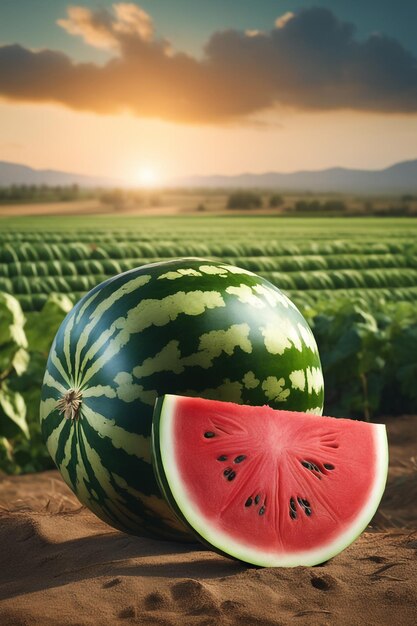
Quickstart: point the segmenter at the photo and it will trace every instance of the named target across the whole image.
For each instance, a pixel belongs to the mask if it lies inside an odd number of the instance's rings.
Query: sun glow
[[[142,187],[154,187],[158,185],[161,181],[157,171],[153,167],[149,166],[144,166],[139,169],[135,182]]]

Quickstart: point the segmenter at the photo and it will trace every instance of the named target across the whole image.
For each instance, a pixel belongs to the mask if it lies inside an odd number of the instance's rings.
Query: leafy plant
[[[21,394],[13,388],[14,379],[20,376],[26,371],[29,360],[29,355],[27,351],[27,340],[24,330],[25,317],[18,301],[12,295],[0,293],[0,436],[3,440],[3,446],[8,446],[4,442],[19,434],[29,437],[29,432],[26,417],[26,408],[24,400]]]
[[[54,467],[42,440],[39,422],[39,409],[41,389],[48,353],[54,337],[63,319],[72,307],[72,302],[65,296],[51,295],[40,312],[28,314],[26,321],[19,304],[12,296],[0,293],[0,339],[14,333],[16,350],[7,370],[10,374],[1,382],[0,393],[0,467],[9,473],[31,472]],[[5,344],[0,344],[0,362],[6,361],[14,352],[10,349],[2,351]],[[14,328],[7,334],[6,318]],[[3,414],[7,416],[8,420],[4,418]],[[7,303],[2,307],[3,302]]]
[[[307,306],[303,311],[312,326],[319,348],[324,372],[326,394],[325,411],[336,416],[355,417],[370,420],[373,416],[383,414],[396,414],[417,411],[417,389],[415,382],[417,375],[417,324],[415,320],[415,305],[411,303],[388,303],[383,300],[371,306],[366,300],[333,299],[329,302],[324,300],[312,306]]]

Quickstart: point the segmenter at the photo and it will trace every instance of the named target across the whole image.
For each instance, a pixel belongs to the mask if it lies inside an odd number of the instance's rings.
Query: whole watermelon
[[[44,379],[40,411],[42,433],[49,452],[66,482],[82,503],[113,527],[135,534],[187,540],[188,532],[174,517],[162,498],[152,469],[150,440],[153,408],[156,397],[165,394],[175,394],[319,413],[323,405],[323,378],[316,343],[308,325],[294,304],[278,289],[256,274],[218,261],[183,258],[144,266],[121,274],[98,285],[80,300],[64,320],[53,342]]]

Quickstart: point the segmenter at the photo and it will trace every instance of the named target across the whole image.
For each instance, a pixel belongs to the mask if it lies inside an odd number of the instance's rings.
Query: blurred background
[[[50,344],[62,319],[82,295],[106,278],[145,263],[180,256],[216,257],[261,274],[288,294],[309,321],[319,345],[326,385],[326,414],[374,420],[417,412],[417,42],[415,35],[417,4],[412,0],[391,1],[305,0],[211,0],[144,0],[140,2],[81,1],[76,5],[63,0],[2,0],[0,8],[0,471],[17,474],[51,468],[53,464],[40,438],[38,419],[40,389]]]

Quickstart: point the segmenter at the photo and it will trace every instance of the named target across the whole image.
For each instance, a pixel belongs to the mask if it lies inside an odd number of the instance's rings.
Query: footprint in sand
[[[227,600],[221,603],[221,609],[226,613],[230,612],[231,613],[238,611],[244,606],[242,602],[231,600]]]
[[[144,599],[144,608],[148,611],[154,611],[162,609],[167,608],[169,602],[166,596],[159,592],[152,592],[147,595]]]
[[[202,614],[219,616],[221,613],[216,600],[210,590],[205,587],[202,583],[193,579],[188,579],[174,584],[171,588],[171,593],[174,600],[179,606],[184,611],[195,614]]]
[[[361,560],[366,560],[371,561],[376,563],[380,563],[382,564],[386,562],[388,560],[384,557],[379,556],[375,555],[371,555],[373,556],[368,556]]]
[[[322,575],[324,576],[313,576],[311,579],[311,585],[315,588],[321,591],[328,591],[336,588],[337,584],[335,579],[331,576],[327,574]]]
[[[136,618],[138,616],[138,612],[136,607],[132,605],[123,609],[118,613],[118,617],[122,619]]]
[[[122,579],[118,577],[116,578],[110,579],[110,580],[103,583],[102,588],[105,589],[111,588],[121,583],[122,581]]]

